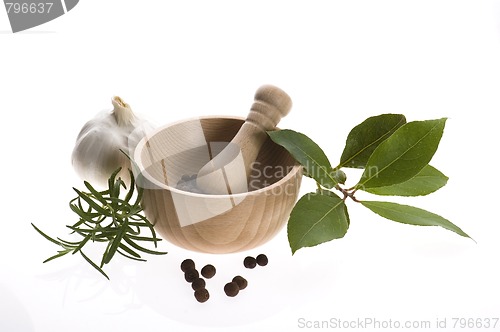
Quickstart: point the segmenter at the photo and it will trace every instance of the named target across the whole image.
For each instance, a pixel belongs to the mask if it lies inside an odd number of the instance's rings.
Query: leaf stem
[[[335,188],[341,192],[342,192],[344,196],[343,198],[344,202],[348,197],[352,199],[355,202],[360,203],[360,202],[354,195],[357,190],[358,189],[353,188],[349,189],[345,189],[337,185]]]

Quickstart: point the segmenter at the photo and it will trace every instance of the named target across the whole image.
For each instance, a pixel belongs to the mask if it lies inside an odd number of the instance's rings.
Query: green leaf
[[[124,237],[124,239],[131,247],[135,249],[149,254],[156,255],[163,255],[168,253],[166,252],[160,252],[148,249],[141,246],[137,244],[131,240],[127,237]]]
[[[61,241],[66,249],[74,248],[79,245],[80,242],[76,242],[64,240],[58,237],[57,236],[57,240]]]
[[[350,216],[349,216],[347,207],[344,202],[344,211],[346,218],[348,226],[349,227],[350,225]]]
[[[58,251],[58,254],[55,255],[50,257],[43,261],[43,263],[46,263],[55,259],[63,256],[69,253],[72,250],[67,249],[65,250]]]
[[[116,191],[117,189],[115,188],[117,184],[116,177],[121,170],[122,168],[120,167],[114,171],[108,180],[109,195],[114,197],[118,197],[118,195],[116,195]],[[118,189],[119,192],[119,187]],[[119,182],[118,185],[119,186]]]
[[[427,165],[414,177],[404,182],[390,186],[370,188],[366,188],[365,191],[378,195],[401,196],[423,196],[434,192],[446,185],[449,178],[435,168],[429,165]]]
[[[47,235],[43,232],[37,227],[32,223],[31,224],[37,232],[41,235],[46,239],[51,242],[57,245],[64,247],[63,243],[60,242]]]
[[[293,254],[299,249],[305,247],[311,247],[334,239],[341,238],[346,234],[348,227],[348,218],[345,212],[345,202],[333,193],[326,194],[314,193],[310,193],[305,195],[297,202],[292,211],[288,223],[288,239]]]
[[[396,132],[378,146],[369,159],[359,182],[355,187],[362,190],[370,188],[389,186],[407,181],[416,175],[429,163],[437,149],[445,126],[446,118],[436,120],[418,121],[408,123],[396,130]]]
[[[120,243],[119,248],[117,251],[118,253],[120,250],[120,249],[124,251],[129,254],[129,255],[139,259],[141,258],[140,254],[137,253],[122,243]]]
[[[136,199],[134,205],[134,207],[139,207],[141,206],[142,198],[144,191],[144,189],[140,187],[137,187],[137,194]],[[141,209],[136,212],[142,211],[142,209]]]
[[[369,158],[378,145],[380,144],[389,137],[400,127],[407,122],[404,115],[400,114],[383,114],[378,116],[370,117],[352,129],[348,135],[345,147],[341,157],[339,166],[335,167],[338,169],[342,167],[360,168],[364,168]]]
[[[134,192],[135,185],[135,181],[133,172],[129,169],[130,181],[131,181],[129,190],[124,200],[124,201],[128,203],[130,200]]]
[[[128,238],[135,241],[155,242],[160,240],[162,240],[155,237],[146,237],[133,235],[127,234],[127,238]]]
[[[446,219],[438,215],[422,209],[410,206],[397,204],[397,203],[373,201],[362,201],[361,204],[377,214],[387,219],[406,224],[421,226],[439,226],[465,237],[470,237],[457,226]]]
[[[161,241],[161,239],[157,237],[157,235],[153,225],[145,216],[141,216],[144,222],[146,227],[150,230],[151,236],[156,240],[154,241],[153,242],[156,249],[157,246],[159,241]]]
[[[117,253],[118,253],[127,258],[137,261],[146,262],[146,260],[142,258],[138,258],[131,255],[129,255],[119,249],[118,248]]]
[[[72,203],[70,206],[71,210],[77,214],[81,219],[82,220],[88,222],[93,222],[92,216],[99,216],[99,214],[93,214],[87,213],[80,209],[76,204]]]
[[[128,224],[128,220],[124,220],[123,224],[121,225],[119,230],[114,238],[110,243],[104,255],[103,256],[103,264],[108,264],[111,260],[119,246],[122,239],[125,236]]]
[[[105,205],[107,204],[101,193],[94,188],[89,182],[85,181],[84,180],[84,184],[90,192],[101,204]]]
[[[268,134],[274,142],[284,147],[305,169],[308,176],[313,178],[325,188],[332,188],[336,186],[339,181],[335,179],[330,162],[324,152],[317,144],[304,134],[291,130],[286,130],[268,131]]]
[[[92,234],[88,234],[79,244],[73,251],[72,254],[74,254],[82,249],[85,244],[92,238]]]
[[[72,189],[91,207],[99,213],[103,215],[108,215],[111,213],[105,209],[98,204],[86,193],[82,192],[79,190],[75,188]]]
[[[89,258],[80,250],[81,251],[79,251],[82,257],[93,267],[98,271],[105,277],[109,280],[109,278],[103,270],[98,266]]]
[[[316,194],[325,195],[334,197],[338,198],[338,196],[334,193],[328,190],[325,190],[320,188],[316,190]],[[345,203],[344,204],[344,211],[347,221],[349,227],[350,225],[350,218],[349,216],[347,207]]]

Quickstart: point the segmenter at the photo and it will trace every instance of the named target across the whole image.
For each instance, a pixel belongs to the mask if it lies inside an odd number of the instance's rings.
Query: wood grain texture
[[[250,173],[248,186],[251,190],[246,193],[227,195],[198,194],[177,189],[176,184],[183,175],[194,174],[215,154],[223,150],[223,142],[229,142],[237,133],[244,122],[243,118],[225,117],[209,117],[181,122],[159,129],[146,141],[141,142],[138,146],[134,157],[141,171],[142,181],[139,182],[144,189],[143,206],[146,215],[163,238],[180,247],[190,250],[208,253],[230,253],[254,248],[272,239],[284,226],[297,199],[302,176],[302,168],[287,151],[267,138],[264,142]],[[208,151],[207,145],[214,148]]]

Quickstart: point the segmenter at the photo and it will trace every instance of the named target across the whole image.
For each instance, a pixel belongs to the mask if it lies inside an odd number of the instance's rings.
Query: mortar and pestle
[[[251,109],[246,119],[226,116],[204,117],[181,121],[157,129],[141,140],[133,155],[139,171],[138,184],[145,189],[142,200],[145,214],[162,237],[173,244],[189,250],[208,253],[229,253],[252,249],[272,239],[285,225],[298,196],[302,175],[302,168],[287,151],[269,138],[266,131],[274,130],[280,119],[288,113],[292,105],[290,97],[278,87],[264,85],[257,90]],[[178,186],[189,181],[189,186]]]

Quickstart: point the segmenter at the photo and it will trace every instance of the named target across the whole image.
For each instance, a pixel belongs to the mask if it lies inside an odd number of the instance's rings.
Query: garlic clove
[[[74,168],[81,178],[92,183],[97,183],[99,186],[106,187],[108,179],[111,175],[118,167],[122,167],[122,171],[119,175],[125,180],[123,176],[130,164],[128,158],[119,150],[123,144],[123,137],[105,126],[95,126],[79,139],[74,150],[72,159]]]
[[[77,138],[75,146],[72,154],[72,163],[75,170],[81,178],[99,187],[106,188],[108,179],[117,168],[121,167],[122,169],[119,175],[127,184],[130,180],[130,175],[128,169],[131,169],[130,161],[124,152],[131,156],[137,144],[153,127],[150,123],[137,117],[132,111],[129,105],[119,97],[112,98],[113,110],[99,113],[92,119],[83,126]]]

